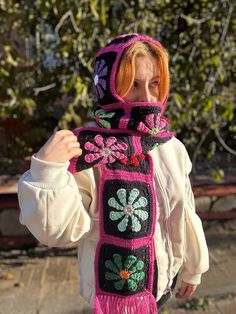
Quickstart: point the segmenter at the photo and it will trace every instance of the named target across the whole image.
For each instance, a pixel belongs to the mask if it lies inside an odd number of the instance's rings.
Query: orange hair
[[[153,43],[144,41],[137,41],[128,47],[124,52],[120,61],[117,72],[116,77],[116,91],[121,97],[125,97],[131,88],[133,84],[135,77],[135,58],[138,56],[146,56],[150,55],[156,58],[157,62],[157,65],[160,70],[159,96],[159,100],[163,102],[168,94],[169,90],[169,79],[168,56],[166,50]]]

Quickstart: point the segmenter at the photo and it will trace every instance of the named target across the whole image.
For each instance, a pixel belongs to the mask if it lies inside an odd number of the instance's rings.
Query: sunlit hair
[[[117,71],[116,78],[116,91],[122,98],[126,96],[133,84],[135,77],[135,60],[137,56],[148,56],[150,55],[157,59],[157,66],[160,71],[159,94],[159,101],[163,101],[168,94],[169,90],[169,78],[168,59],[168,55],[165,49],[161,48],[153,43],[142,41],[137,41],[131,45],[125,50],[123,54]]]

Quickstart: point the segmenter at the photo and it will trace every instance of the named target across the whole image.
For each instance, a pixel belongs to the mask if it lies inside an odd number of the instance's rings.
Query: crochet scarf
[[[154,187],[153,162],[150,153],[152,149],[168,141],[174,135],[167,130],[168,121],[163,118],[164,104],[160,102],[154,103],[139,102],[135,103],[127,103],[115,93],[114,80],[117,65],[124,48],[137,40],[151,41],[160,44],[149,37],[136,34],[119,36],[96,54],[96,60],[94,78],[94,84],[100,105],[93,115],[99,127],[86,127],[74,130],[82,149],[82,155],[71,160],[69,170],[73,173],[99,166],[101,170],[101,178],[98,190],[98,195],[100,230],[100,238],[97,246],[94,265],[96,281],[94,307],[94,314],[152,314],[157,313],[156,300],[152,293],[155,255],[153,241],[156,223],[157,207],[157,192]]]

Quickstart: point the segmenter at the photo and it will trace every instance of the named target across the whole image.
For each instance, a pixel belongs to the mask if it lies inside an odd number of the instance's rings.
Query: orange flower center
[[[128,270],[121,270],[119,274],[122,279],[126,279],[130,278],[130,272],[129,274]]]

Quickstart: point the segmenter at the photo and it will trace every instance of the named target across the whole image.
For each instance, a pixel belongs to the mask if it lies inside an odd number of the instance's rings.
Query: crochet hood
[[[117,69],[123,53],[126,48],[132,44],[137,41],[145,41],[153,43],[157,45],[162,48],[161,43],[146,35],[142,35],[135,33],[131,34],[126,34],[118,36],[105,46],[96,53],[95,64],[95,70],[93,76],[93,88],[95,92],[99,105],[105,110],[108,105],[120,103],[120,104],[125,103],[125,100],[117,94],[115,86],[115,80]],[[162,105],[162,113],[163,113],[165,105],[167,98]]]

